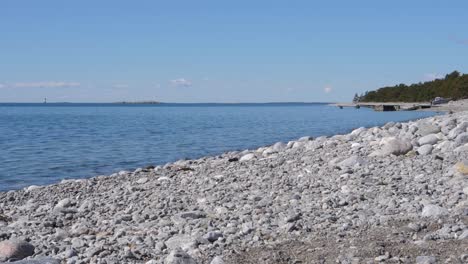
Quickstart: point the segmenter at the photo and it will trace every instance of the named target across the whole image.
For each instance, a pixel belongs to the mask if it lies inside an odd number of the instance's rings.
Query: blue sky
[[[1,0],[0,8],[0,102],[41,102],[45,96],[51,101],[86,102],[103,102],[145,100],[158,100],[168,102],[261,102],[284,101],[350,101],[356,91],[360,93],[386,85],[417,82],[439,77],[454,70],[468,73],[468,1],[218,1],[69,1]]]

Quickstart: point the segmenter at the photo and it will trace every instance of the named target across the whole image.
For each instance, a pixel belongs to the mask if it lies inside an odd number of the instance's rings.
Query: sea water
[[[398,112],[375,112],[370,109],[340,108],[323,103],[276,103],[272,104],[154,104],[150,105],[110,104],[0,104],[0,191],[16,189],[31,185],[44,185],[58,182],[63,179],[91,177],[151,165],[157,165],[178,160],[220,154],[227,151],[253,149],[280,141],[286,142],[304,136],[317,136],[343,134],[361,126],[370,127],[384,124],[390,121],[403,121],[431,116],[433,112],[402,111]]]

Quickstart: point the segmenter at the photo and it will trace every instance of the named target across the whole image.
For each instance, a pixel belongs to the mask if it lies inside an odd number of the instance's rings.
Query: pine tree
[[[356,92],[353,99],[353,103],[355,103],[359,102],[360,98]]]

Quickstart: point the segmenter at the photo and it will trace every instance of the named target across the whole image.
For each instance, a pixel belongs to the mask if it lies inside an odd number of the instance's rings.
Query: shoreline
[[[17,239],[27,241],[36,248],[34,258],[49,257],[69,263],[99,263],[103,260],[131,263],[170,263],[179,256],[203,263],[257,263],[259,255],[268,259],[278,252],[289,253],[302,260],[316,261],[321,255],[328,262],[339,260],[345,253],[349,259],[374,260],[406,259],[412,261],[423,253],[443,261],[455,254],[462,259],[468,232],[468,189],[462,157],[468,150],[467,142],[468,112],[459,112],[400,123],[391,122],[381,127],[359,128],[348,134],[314,138],[306,137],[287,143],[278,143],[257,149],[232,152],[190,160],[182,160],[162,166],[150,167],[87,179],[65,180],[60,183],[46,186],[33,186],[20,190],[0,193],[0,241]],[[357,241],[370,244],[368,248],[360,250],[352,249]],[[386,241],[388,253],[381,253],[380,240]],[[280,259],[259,263],[282,263]],[[402,247],[396,246],[403,237],[405,241]],[[330,238],[335,242],[325,248]]]
[[[33,181],[27,182],[28,179],[25,180],[26,184],[20,182],[15,186],[12,185],[10,189],[6,188],[5,186],[1,186],[1,180],[0,183],[0,192],[5,192],[23,189],[31,186],[35,187],[56,184],[62,181],[67,181],[75,179],[87,179],[99,176],[108,175],[116,175],[121,171],[132,171],[140,167],[155,166],[159,166],[176,162],[180,160],[196,159],[213,156],[221,155],[228,152],[241,152],[245,150],[250,150],[255,149],[273,144],[280,140],[284,141],[285,136],[283,136],[258,143],[258,142],[241,146],[237,148],[226,148],[218,151],[190,156],[180,156],[170,160],[166,160],[159,162],[144,162],[137,164],[133,164],[129,166],[110,166],[108,170],[95,173],[77,173],[71,177],[56,177],[49,180],[45,180],[41,182],[37,181]],[[320,134],[308,135],[305,133],[298,133],[294,136],[290,136],[286,137],[286,141],[295,140],[301,136],[312,136],[310,137],[323,136],[330,137],[339,134],[349,133],[358,126],[353,125],[343,129],[334,129],[329,132],[326,131]],[[423,117],[417,117],[418,114],[412,114],[416,116],[412,117],[398,119],[398,121],[403,122],[418,119]],[[380,121],[372,124],[361,124],[366,127],[380,125],[385,125],[384,121]],[[437,115],[438,113],[434,112],[426,115]],[[40,175],[46,177],[43,179],[49,179],[47,175]],[[388,121],[394,121],[390,117]],[[323,105],[327,103],[319,103]],[[59,173],[56,175],[63,175]],[[36,179],[40,179],[38,176]]]

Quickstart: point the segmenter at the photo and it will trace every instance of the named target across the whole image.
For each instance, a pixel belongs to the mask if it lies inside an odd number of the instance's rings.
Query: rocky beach
[[[403,123],[390,122],[381,127],[357,128],[348,134],[314,138],[309,137],[265,147],[192,160],[183,160],[162,166],[152,166],[89,179],[67,180],[48,186],[31,186],[22,190],[0,193],[0,261],[19,263],[154,263],[177,264],[209,263],[213,264],[248,263],[468,263],[468,112],[461,111]]]

